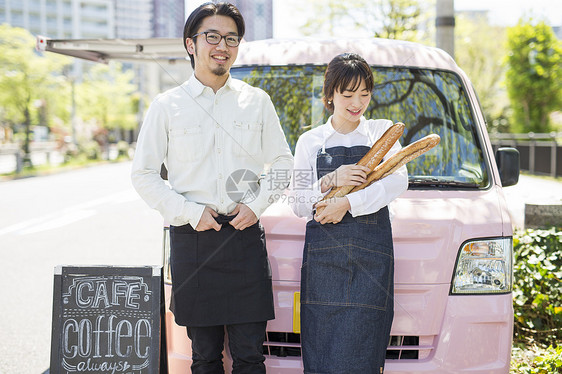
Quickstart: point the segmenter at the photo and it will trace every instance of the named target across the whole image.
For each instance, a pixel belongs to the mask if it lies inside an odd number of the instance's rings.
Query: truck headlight
[[[513,246],[511,237],[503,237],[505,238],[486,239],[476,240],[465,242],[462,246],[459,252],[451,287],[451,294],[478,294],[501,293],[508,293],[512,291],[512,260]]]

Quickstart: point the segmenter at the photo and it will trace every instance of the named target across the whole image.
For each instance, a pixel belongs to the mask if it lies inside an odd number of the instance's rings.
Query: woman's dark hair
[[[186,39],[191,37],[196,34],[201,24],[206,17],[217,15],[226,16],[232,18],[237,26],[238,36],[242,38],[245,32],[245,23],[242,15],[238,9],[232,4],[225,2],[216,3],[208,2],[201,5],[192,12],[185,23],[183,35],[183,40],[184,46],[187,52],[187,46]],[[192,68],[194,68],[195,64],[193,56],[188,52],[191,62]]]
[[[337,56],[330,61],[324,75],[323,98],[324,107],[329,111],[333,113],[334,107],[332,100],[335,92],[356,91],[364,80],[367,91],[372,91],[374,87],[374,78],[371,68],[363,58],[357,54],[353,53],[344,53]]]

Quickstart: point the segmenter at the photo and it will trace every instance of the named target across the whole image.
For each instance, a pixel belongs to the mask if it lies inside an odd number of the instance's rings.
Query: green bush
[[[119,141],[117,144],[118,158],[129,158],[129,144],[125,141]]]
[[[534,346],[530,349],[526,349],[514,348],[512,352],[511,373],[524,374],[547,374],[562,373],[562,345],[555,348],[551,346],[545,349]]]
[[[553,230],[530,230],[514,235],[514,318],[514,342],[545,347],[551,345],[556,348],[562,340],[562,231]]]
[[[64,149],[64,161],[65,163],[69,163],[71,162],[79,156],[79,151],[78,147],[74,144],[73,143],[69,143]]]
[[[88,141],[84,143],[80,144],[79,148],[81,153],[84,154],[87,160],[97,160],[101,159],[101,148],[98,142],[91,140],[93,141]]]

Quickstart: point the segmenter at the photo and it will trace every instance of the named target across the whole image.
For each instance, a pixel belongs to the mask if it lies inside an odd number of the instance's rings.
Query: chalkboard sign
[[[88,267],[60,266],[55,269],[50,374],[86,373],[109,374],[138,374],[167,373],[165,338],[164,298],[162,278],[162,267],[147,266],[143,267]]]

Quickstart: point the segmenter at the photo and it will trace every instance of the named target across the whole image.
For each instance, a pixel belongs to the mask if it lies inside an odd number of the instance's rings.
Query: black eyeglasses
[[[224,37],[227,46],[232,47],[237,47],[240,42],[240,36],[236,35],[220,35],[219,33],[210,31],[204,31],[206,32],[201,32],[192,36],[194,38],[200,35],[204,34],[206,38],[207,43],[214,45],[218,45]]]

